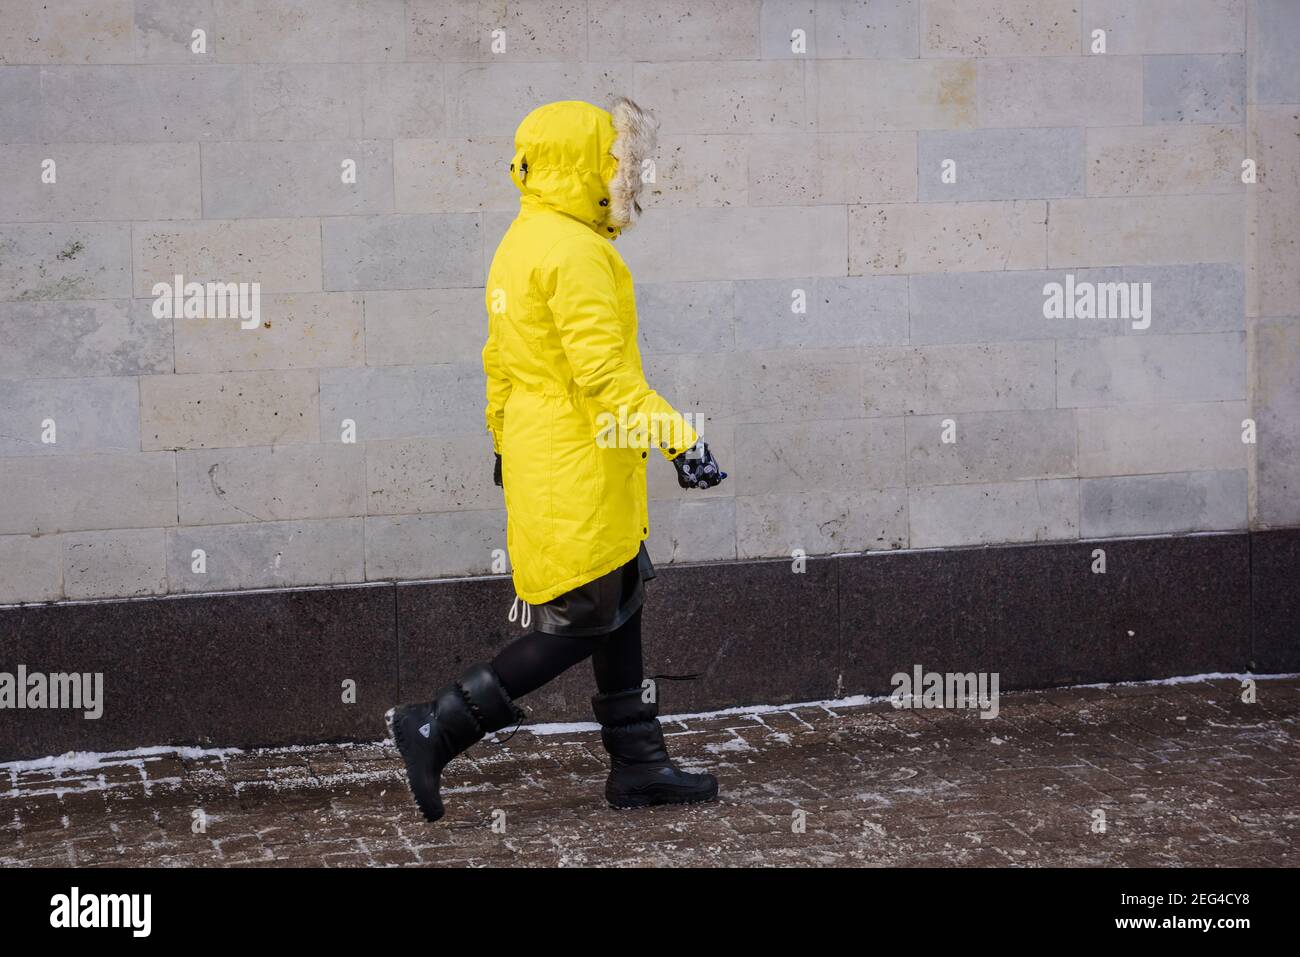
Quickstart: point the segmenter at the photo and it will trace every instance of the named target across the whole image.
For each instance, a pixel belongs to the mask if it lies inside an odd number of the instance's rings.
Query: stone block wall
[[[769,0],[456,2],[435,0],[0,0],[0,603],[20,603],[488,574],[505,520],[482,424],[485,267],[518,202],[506,170],[518,119],[542,101],[628,94],[660,115],[661,143],[643,222],[618,243],[637,280],[642,346],[651,383],[682,409],[709,417],[703,431],[733,478],[709,493],[682,493],[669,466],[651,462],[652,554],[661,563],[1233,530],[1300,525],[1300,5],[1294,0]],[[180,273],[187,281],[260,283],[260,321],[155,317],[153,287]],[[1044,286],[1149,282],[1149,318],[1046,318]]]

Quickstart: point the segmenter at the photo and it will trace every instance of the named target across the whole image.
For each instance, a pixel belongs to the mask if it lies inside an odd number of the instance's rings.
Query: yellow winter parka
[[[487,384],[486,420],[495,451],[501,455],[508,522],[507,542],[516,592],[526,603],[540,604],[619,567],[636,556],[649,530],[645,469],[651,447],[670,460],[698,441],[692,426],[646,383],[637,342],[637,321],[632,276],[612,242],[636,217],[643,162],[654,149],[654,119],[623,99],[610,112],[581,101],[554,102],[535,109],[518,127],[510,174],[521,193],[520,211],[496,250],[487,278],[488,337],[482,355]]]

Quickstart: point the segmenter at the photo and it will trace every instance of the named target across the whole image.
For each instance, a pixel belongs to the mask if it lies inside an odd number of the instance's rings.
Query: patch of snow
[[[1197,683],[1216,680],[1286,680],[1300,678],[1300,673],[1255,674],[1249,673],[1228,673],[1216,672],[1196,675],[1171,677],[1159,679],[1105,683],[1085,684],[1065,686],[1065,689],[1074,688],[1097,689],[1115,687],[1168,686]]]
[[[240,748],[221,748],[207,749],[195,747],[154,746],[115,752],[68,752],[64,754],[34,759],[0,763],[0,769],[21,773],[44,770],[61,772],[74,771],[90,771],[105,765],[140,763],[145,759],[174,755],[183,759],[219,758],[244,753]]]
[[[600,730],[600,725],[595,722],[573,722],[567,723],[558,722],[554,723],[545,723],[520,727],[519,732],[529,732],[540,736],[594,732]]]

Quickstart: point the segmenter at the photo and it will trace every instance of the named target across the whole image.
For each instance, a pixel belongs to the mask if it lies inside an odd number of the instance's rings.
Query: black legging
[[[586,638],[560,636],[534,631],[517,638],[497,655],[490,664],[511,698],[518,699],[548,683],[569,668],[590,656],[598,690],[606,694],[641,686],[643,678],[641,635],[641,608],[628,621],[608,635]]]

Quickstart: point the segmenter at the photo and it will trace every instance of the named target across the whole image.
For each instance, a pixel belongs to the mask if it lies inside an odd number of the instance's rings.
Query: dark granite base
[[[433,691],[455,678],[472,664],[490,658],[513,637],[524,633],[518,622],[509,623],[507,617],[515,596],[511,581],[507,578],[478,578],[424,583],[404,583],[395,585],[397,616],[397,643],[399,654],[399,687],[402,701],[429,699]]]
[[[663,709],[678,713],[749,704],[818,700],[836,696],[838,675],[836,614],[839,558],[807,559],[805,571],[793,573],[791,561],[769,561],[658,568],[658,578],[648,583],[643,635],[647,675],[701,675],[694,680],[659,680],[660,699]]]
[[[1257,532],[1251,535],[1253,654],[1253,667],[1262,672],[1300,672],[1300,528]]]
[[[31,672],[103,672],[105,710],[99,720],[86,720],[81,713],[58,710],[0,710],[0,761],[80,750],[103,751],[163,744],[240,747],[338,740],[373,740],[383,735],[382,715],[397,693],[397,666],[393,588],[382,585],[176,597],[148,600],[32,606],[0,610],[0,671],[14,673],[21,663]],[[356,704],[345,704],[343,683],[355,681]]]
[[[897,671],[998,672],[1002,690],[1211,672],[1300,670],[1300,529],[1237,534],[1045,544],[811,559],[801,574],[787,560],[660,567],[648,587],[644,626],[647,674],[701,676],[661,682],[661,701],[672,712],[889,692]],[[95,722],[61,711],[0,711],[0,761],[78,750],[112,750],[164,743],[239,747],[334,740],[373,740],[383,735],[382,713],[395,702],[424,698],[470,664],[489,658],[523,629],[506,618],[515,593],[508,579],[498,578],[0,608],[0,670],[105,672],[106,714]],[[589,720],[594,680],[585,663],[522,701],[532,720]],[[1106,550],[1107,573],[1093,574],[1093,550]],[[357,682],[357,704],[342,702],[342,682]]]
[[[911,672],[915,665],[938,672],[998,672],[1001,690],[1104,681],[1141,680],[1180,674],[1246,670],[1249,660],[1249,538],[1246,534],[1015,546],[938,552],[901,552],[840,559],[840,652],[847,687],[864,694],[889,694],[895,672]],[[1093,573],[1094,550],[1105,550],[1106,573]]]

